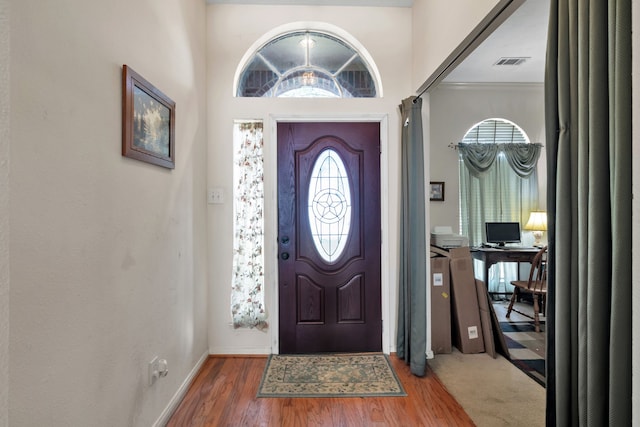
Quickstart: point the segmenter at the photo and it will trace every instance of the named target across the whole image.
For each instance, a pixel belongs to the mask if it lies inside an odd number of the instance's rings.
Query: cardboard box
[[[482,327],[480,316],[477,291],[471,255],[468,247],[461,247],[449,249],[451,282],[453,343],[462,353],[480,353],[485,351]]]
[[[449,258],[442,256],[438,256],[432,253],[430,261],[431,268],[431,346],[434,354],[440,354],[451,353],[452,349],[451,330],[451,309],[450,286]]]
[[[480,316],[482,327],[485,352],[495,359],[497,355],[494,337],[494,332],[492,324],[492,316],[491,311],[492,307],[489,301],[489,294],[484,281],[476,279],[475,281],[477,293]]]

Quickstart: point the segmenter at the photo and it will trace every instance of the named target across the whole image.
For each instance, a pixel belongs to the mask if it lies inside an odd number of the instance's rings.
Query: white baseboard
[[[167,406],[153,425],[153,427],[162,427],[166,425],[173,413],[184,397],[195,377],[208,357],[209,357],[209,353],[205,352],[198,361],[194,367],[190,372],[172,398]]]
[[[268,347],[241,348],[218,347],[214,346],[209,348],[209,354],[212,355],[269,355],[273,353],[277,353],[277,351],[272,351],[272,349]]]

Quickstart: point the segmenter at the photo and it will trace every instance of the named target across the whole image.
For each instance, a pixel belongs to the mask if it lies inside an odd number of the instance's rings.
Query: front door
[[[376,352],[382,350],[381,291],[380,150],[380,123],[278,123],[278,143],[279,330],[280,353],[349,352]]]

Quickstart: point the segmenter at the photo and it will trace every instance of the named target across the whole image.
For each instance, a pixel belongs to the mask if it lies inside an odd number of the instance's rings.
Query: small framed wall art
[[[127,65],[123,65],[123,83],[122,155],[128,157],[171,169],[175,168],[175,103],[168,97]]]
[[[437,182],[431,181],[430,184],[430,201],[444,201],[444,195],[445,195],[444,191],[445,183],[443,182]]]

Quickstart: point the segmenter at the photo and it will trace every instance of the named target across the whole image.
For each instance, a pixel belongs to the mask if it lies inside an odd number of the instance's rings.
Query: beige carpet
[[[520,426],[527,427],[544,426],[545,406],[545,389],[499,354],[495,360],[485,353],[475,354],[462,354],[455,348],[452,354],[439,354],[429,361],[430,366],[448,390],[462,406],[478,427]]]
[[[448,390],[462,406],[478,427],[523,426],[529,427],[544,426],[545,408],[545,389],[499,354],[495,360],[486,353],[474,354],[462,354],[455,347],[451,354],[438,354],[427,362]],[[512,320],[517,320],[515,315]]]

